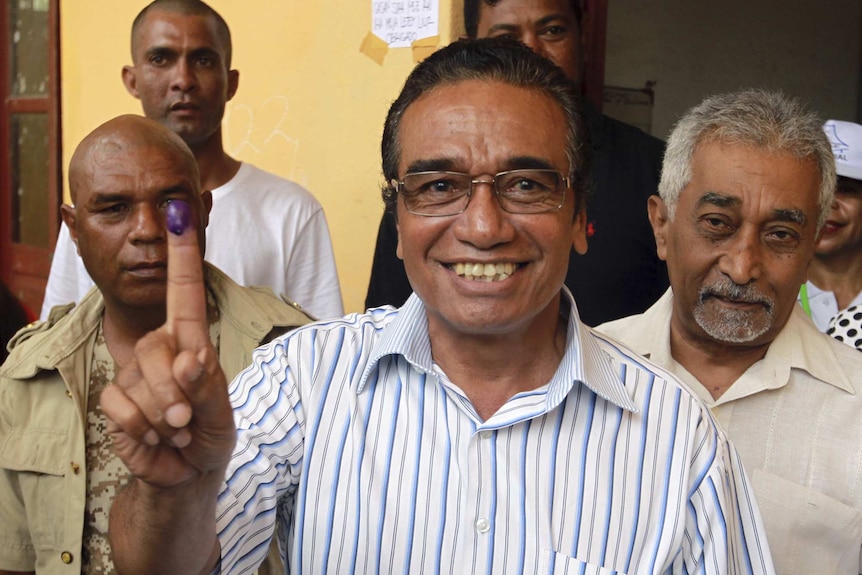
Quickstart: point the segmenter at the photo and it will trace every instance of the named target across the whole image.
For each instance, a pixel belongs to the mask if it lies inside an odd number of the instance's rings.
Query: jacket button
[[[73,561],[73,556],[70,552],[66,551],[62,552],[60,557],[62,562],[65,564],[71,564]]]
[[[67,389],[65,393],[68,398],[72,398],[72,394],[70,390]]]
[[[79,474],[80,469],[80,465],[74,462],[71,462],[71,467],[74,474]]]

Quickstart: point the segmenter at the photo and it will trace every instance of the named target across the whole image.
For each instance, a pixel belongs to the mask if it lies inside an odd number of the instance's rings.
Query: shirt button
[[[72,470],[75,475],[79,474],[80,470],[80,465],[74,462],[71,462],[71,466]]]
[[[493,435],[493,431],[489,430],[485,430],[485,431],[480,432],[480,436],[484,439],[491,439]]]
[[[490,523],[488,519],[484,518],[480,518],[476,520],[475,525],[476,530],[481,533],[487,533],[490,529]]]
[[[73,561],[73,556],[70,552],[66,551],[62,552],[60,557],[62,562],[65,564],[71,564]]]

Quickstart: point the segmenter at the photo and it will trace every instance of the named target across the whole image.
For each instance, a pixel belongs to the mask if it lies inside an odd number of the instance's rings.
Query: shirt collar
[[[424,305],[414,292],[395,314],[394,319],[382,328],[381,335],[373,345],[370,356],[357,388],[357,393],[361,393],[365,387],[370,373],[375,369],[381,358],[391,355],[401,355],[418,371],[428,373],[433,370],[433,363],[426,315]]]
[[[672,313],[673,299],[672,291],[669,287],[661,298],[641,315],[643,325],[656,326],[662,326],[658,331],[642,329],[626,335],[626,342],[635,352],[646,357],[659,365],[669,366],[674,364],[670,349],[670,322]]]
[[[799,305],[795,305],[787,323],[770,346],[764,359],[767,368],[773,369],[777,372],[783,365],[784,371],[781,376],[787,379],[791,368],[804,370],[813,377],[855,395],[855,390],[847,374],[841,365],[833,347],[836,343],[828,336],[820,332],[812,321],[805,313]]]
[[[3,377],[26,379],[34,377],[39,371],[57,369],[83,346],[93,341],[94,335],[103,315],[104,303],[101,294],[96,288],[91,288],[77,305],[67,309],[67,313],[61,317],[55,318],[56,322],[37,322],[30,328],[24,328],[19,332],[19,336],[25,336],[24,331],[33,330],[32,337],[26,337],[12,351],[0,370]]]
[[[624,409],[634,412],[638,410],[620,376],[614,369],[609,355],[602,350],[596,336],[590,328],[580,322],[574,300],[568,289],[564,286],[561,293],[565,304],[569,306],[566,347],[563,358],[547,387],[545,411],[549,411],[561,403],[577,382],[585,385],[598,395]],[[432,373],[434,369],[425,306],[414,292],[400,309],[393,321],[384,327],[380,337],[374,345],[357,388],[357,394],[362,392],[369,378],[382,358],[391,355],[402,355],[416,370],[425,373]]]
[[[855,390],[848,376],[840,364],[829,337],[821,333],[799,305],[795,305],[790,317],[784,327],[770,345],[764,358],[752,366],[717,402],[727,402],[748,394],[742,389],[732,389],[756,366],[758,378],[768,377],[769,381],[760,381],[761,386],[770,389],[780,388],[788,383],[792,369],[803,370],[816,379],[852,394]],[[626,342],[633,350],[660,365],[670,366],[675,364],[670,351],[670,325],[673,303],[673,292],[669,288],[662,297],[641,316],[643,326],[662,326],[657,330],[637,330]]]

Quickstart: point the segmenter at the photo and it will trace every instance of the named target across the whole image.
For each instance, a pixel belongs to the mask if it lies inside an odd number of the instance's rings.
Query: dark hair
[[[502,0],[464,0],[463,9],[463,16],[465,29],[466,33],[469,38],[476,38],[477,34],[480,8],[482,3],[490,7],[496,6]],[[579,25],[581,24],[582,18],[581,0],[569,0],[569,3]]]
[[[225,50],[225,65],[228,70],[230,69],[232,54],[232,42],[229,28],[222,16],[206,3],[200,0],[154,0],[142,9],[133,21],[131,38],[132,60],[135,56],[135,34],[147,15],[152,10],[158,10],[185,15],[207,16],[213,18],[216,24],[217,32],[223,43]]]
[[[399,132],[400,121],[408,107],[420,97],[439,86],[471,80],[490,80],[537,91],[550,97],[559,104],[566,118],[567,132],[566,156],[569,162],[569,175],[575,195],[575,215],[585,207],[591,148],[583,117],[581,97],[576,87],[561,69],[516,40],[508,38],[489,38],[477,40],[467,39],[455,42],[439,50],[417,65],[408,77],[400,94],[390,108],[385,122],[381,146],[383,173],[387,183],[383,188],[383,197],[387,211],[395,212],[396,194],[388,182],[399,177],[398,166],[400,159]]]

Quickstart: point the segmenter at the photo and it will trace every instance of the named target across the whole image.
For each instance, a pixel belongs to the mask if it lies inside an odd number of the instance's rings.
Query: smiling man
[[[322,208],[313,195],[299,185],[231,157],[223,147],[222,122],[226,105],[234,96],[239,86],[239,72],[231,68],[232,42],[228,25],[216,11],[200,0],[154,0],[139,13],[132,26],[131,49],[133,64],[122,67],[122,79],[128,92],[140,102],[145,116],[164,125],[182,138],[197,159],[202,188],[212,192],[213,203],[207,235],[206,258],[240,284],[265,286],[305,308],[314,317],[340,316],[344,310],[328,228]],[[62,226],[57,242],[40,317],[45,320],[53,306],[79,301],[94,284],[77,253],[66,226]]]
[[[704,406],[679,383],[583,325],[570,294],[563,285],[570,249],[585,247],[584,180],[588,167],[583,125],[574,88],[561,71],[519,43],[507,39],[455,43],[430,56],[414,70],[386,117],[382,147],[385,201],[399,213],[399,246],[415,293],[401,309],[386,307],[303,328],[258,350],[254,363],[225,390],[225,380],[206,339],[199,268],[181,254],[194,253],[194,229],[170,237],[170,300],[178,303],[164,327],[142,339],[136,360],[145,370],[126,369],[102,396],[119,456],[138,477],[113,505],[110,540],[123,573],[169,573],[248,572],[261,559],[277,523],[290,573],[743,573],[773,572],[757,512],[737,457]]]
[[[805,281],[818,237],[832,205],[836,176],[832,152],[818,118],[789,97],[764,91],[746,91],[709,98],[682,117],[669,138],[660,187],[661,198],[650,200],[649,211],[660,255],[668,264],[671,289],[647,312],[598,327],[681,378],[707,403],[737,448],[752,479],[779,574],[858,574],[862,541],[862,355],[821,334],[795,301],[800,285]]]
[[[584,101],[584,112],[593,160],[588,180],[590,192],[586,210],[588,249],[571,250],[565,282],[578,302],[581,319],[590,326],[643,311],[655,302],[668,287],[667,269],[664,262],[657,257],[655,243],[645,209],[647,199],[657,192],[663,146],[662,142],[638,129],[603,115],[588,101]],[[466,33],[470,38],[507,37],[516,39],[560,67],[574,84],[580,85],[583,73],[583,50],[580,0],[465,0],[463,10]],[[396,249],[398,238],[395,213],[387,209],[380,223],[366,302],[367,307],[385,304],[401,305],[413,290]]]
[[[196,160],[181,139],[161,125],[138,116],[122,116],[100,126],[81,142],[70,161],[69,182],[75,207],[64,206],[62,214],[96,287],[71,313],[68,306],[53,313],[51,320],[20,331],[13,342],[10,355],[0,371],[0,573],[103,574],[114,573],[107,536],[108,514],[116,490],[129,481],[129,473],[111,449],[98,397],[121,367],[133,361],[133,349],[139,338],[166,321],[168,256],[165,214],[169,204],[179,201],[188,207],[186,217],[194,223],[200,248],[191,255],[201,262],[211,194],[201,191]],[[276,298],[269,290],[240,287],[213,266],[205,265],[205,327],[219,361],[227,374],[235,374],[249,363],[253,348],[290,328],[309,322],[308,317]]]

